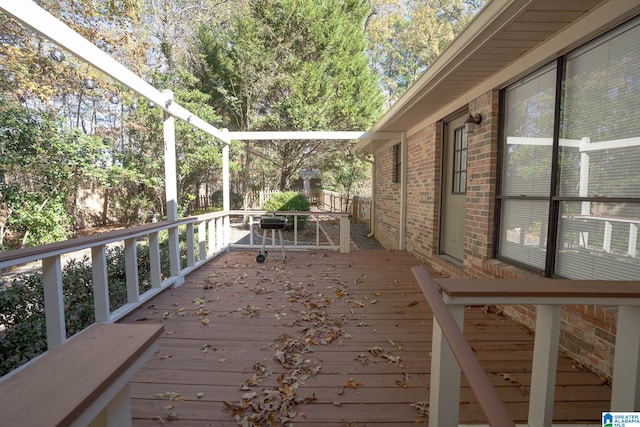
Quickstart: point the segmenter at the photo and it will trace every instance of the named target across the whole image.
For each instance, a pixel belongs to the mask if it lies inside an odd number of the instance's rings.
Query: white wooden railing
[[[96,322],[114,322],[131,312],[166,288],[183,284],[185,275],[198,268],[211,259],[232,248],[259,248],[263,242],[254,240],[254,230],[258,225],[257,217],[267,214],[263,211],[230,211],[209,214],[172,221],[166,221],[45,245],[0,253],[0,270],[40,260],[43,278],[47,341],[48,349],[56,348],[67,340],[66,333],[62,278],[63,256],[82,250],[90,249],[91,257],[95,318]],[[294,240],[288,244],[288,249],[298,250],[315,249],[349,251],[349,220],[346,214],[334,214],[307,212],[284,212],[279,214],[310,217],[316,228],[316,242],[302,242],[297,239],[297,227],[294,231]],[[122,244],[124,249],[127,295],[127,303],[115,309],[110,308],[107,256],[107,246],[116,243]],[[140,240],[149,244],[150,289],[141,294],[139,285],[137,244]],[[338,243],[330,238],[324,244],[320,238],[321,228],[319,218],[329,215],[339,220],[340,230]],[[249,219],[249,237],[247,242],[234,242],[231,230],[231,218],[241,216]],[[166,232],[177,237],[169,240],[169,274],[161,270],[162,261],[160,249],[160,232]],[[181,258],[179,236],[183,227],[186,250],[186,263]]]
[[[528,427],[551,427],[554,406],[555,384],[561,322],[561,309],[563,305],[604,305],[617,307],[618,313],[610,409],[602,407],[602,411],[629,412],[640,411],[640,314],[640,281],[578,280],[535,279],[523,280],[493,279],[431,279],[424,267],[414,267],[413,272],[425,293],[441,292],[442,301],[447,305],[449,314],[434,321],[432,344],[432,357],[430,377],[430,426],[445,427],[458,426],[461,366],[474,366],[473,361],[457,361],[458,354],[464,345],[459,343],[447,344],[456,334],[456,329],[461,333],[466,305],[536,305],[536,320],[531,383],[529,399]],[[485,399],[492,393],[473,388],[481,404],[479,391]],[[495,426],[512,425],[507,421],[498,421]],[[449,323],[445,326],[437,324],[443,319]],[[488,408],[494,408],[495,402],[490,402]]]

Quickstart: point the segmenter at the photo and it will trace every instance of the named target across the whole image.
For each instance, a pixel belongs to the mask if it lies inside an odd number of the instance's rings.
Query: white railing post
[[[297,213],[294,217],[294,246],[298,246],[298,216]],[[309,217],[307,215],[307,221]]]
[[[254,244],[254,217],[255,216],[251,215],[249,217],[249,235],[250,245],[253,246]]]
[[[161,259],[160,255],[159,234],[158,232],[154,232],[149,234],[149,254],[150,272],[150,276],[151,284],[152,288],[161,288]]]
[[[124,242],[124,249],[125,269],[127,289],[127,301],[130,303],[135,303],[139,301],[139,280],[138,275],[137,252],[137,248],[135,239],[126,239]]]
[[[110,317],[107,265],[106,256],[106,245],[100,245],[91,248],[92,260],[92,273],[94,300],[94,310],[96,322],[108,322]]]
[[[340,253],[350,253],[350,221],[348,216],[344,215],[340,217]]]
[[[57,347],[66,341],[66,333],[62,277],[62,272],[60,255],[42,259],[44,296],[47,342],[48,349],[51,350]]]
[[[186,240],[187,262],[187,266],[191,267],[191,266],[195,265],[195,242],[194,231],[195,229],[193,223],[188,223],[186,226]]]
[[[201,261],[207,258],[206,235],[206,221],[203,221],[198,224],[198,234],[199,260]]]
[[[529,411],[528,419],[530,427],[551,427],[552,423],[555,392],[555,386],[561,318],[561,305],[536,305],[536,318],[532,372],[531,379]]]
[[[458,426],[461,377],[461,369],[436,319],[433,320],[433,329],[430,380],[429,427]],[[448,305],[449,310],[462,332],[464,317],[464,305]]]
[[[616,340],[614,354],[614,361],[611,402],[611,411],[629,412],[640,411],[640,327],[640,306],[619,306],[618,313]]]
[[[216,250],[220,250],[223,246],[224,245],[223,240],[224,233],[223,224],[223,219],[224,218],[220,217],[216,219]]]
[[[207,254],[209,255],[215,253],[216,251],[216,221],[215,219],[211,219],[209,220],[208,221],[208,250]]]
[[[320,247],[320,220],[319,216],[316,216],[316,247]]]

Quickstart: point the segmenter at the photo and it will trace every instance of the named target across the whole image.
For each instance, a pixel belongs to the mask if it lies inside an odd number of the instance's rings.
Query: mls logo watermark
[[[640,427],[640,412],[602,412],[602,427]]]

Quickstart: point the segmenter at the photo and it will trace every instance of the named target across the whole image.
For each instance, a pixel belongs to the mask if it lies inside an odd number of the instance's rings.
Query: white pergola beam
[[[351,131],[253,131],[251,132],[228,132],[227,134],[231,140],[243,141],[244,140],[367,140],[371,139],[382,140],[392,140],[401,138],[402,132],[373,132]]]
[[[219,129],[206,122],[175,102],[169,102],[162,93],[86,39],[74,31],[65,24],[30,0],[0,0],[0,9],[20,22],[103,72],[132,90],[156,104],[172,116],[186,121],[195,127],[229,144],[229,141],[225,134]]]

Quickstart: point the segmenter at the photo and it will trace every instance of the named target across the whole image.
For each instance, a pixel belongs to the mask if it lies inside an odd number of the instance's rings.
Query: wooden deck
[[[429,308],[409,269],[419,262],[409,254],[399,251],[371,250],[342,254],[331,252],[287,252],[287,262],[282,264],[278,250],[262,264],[255,263],[256,252],[230,251],[189,275],[183,287],[168,290],[122,321],[127,322],[162,322],[165,326],[159,350],[134,379],[131,389],[134,425],[235,426],[244,417],[262,420],[254,425],[282,425],[282,419],[290,418],[295,425],[324,426],[408,426],[427,421],[424,409],[428,400],[432,321]],[[473,308],[465,316],[465,334],[515,420],[524,423],[527,415],[533,341],[528,331],[502,316]],[[559,361],[555,416],[556,421],[600,424],[601,411],[608,409],[610,390],[597,375],[585,371],[563,355]],[[460,405],[461,423],[483,423],[483,416],[464,378]]]

